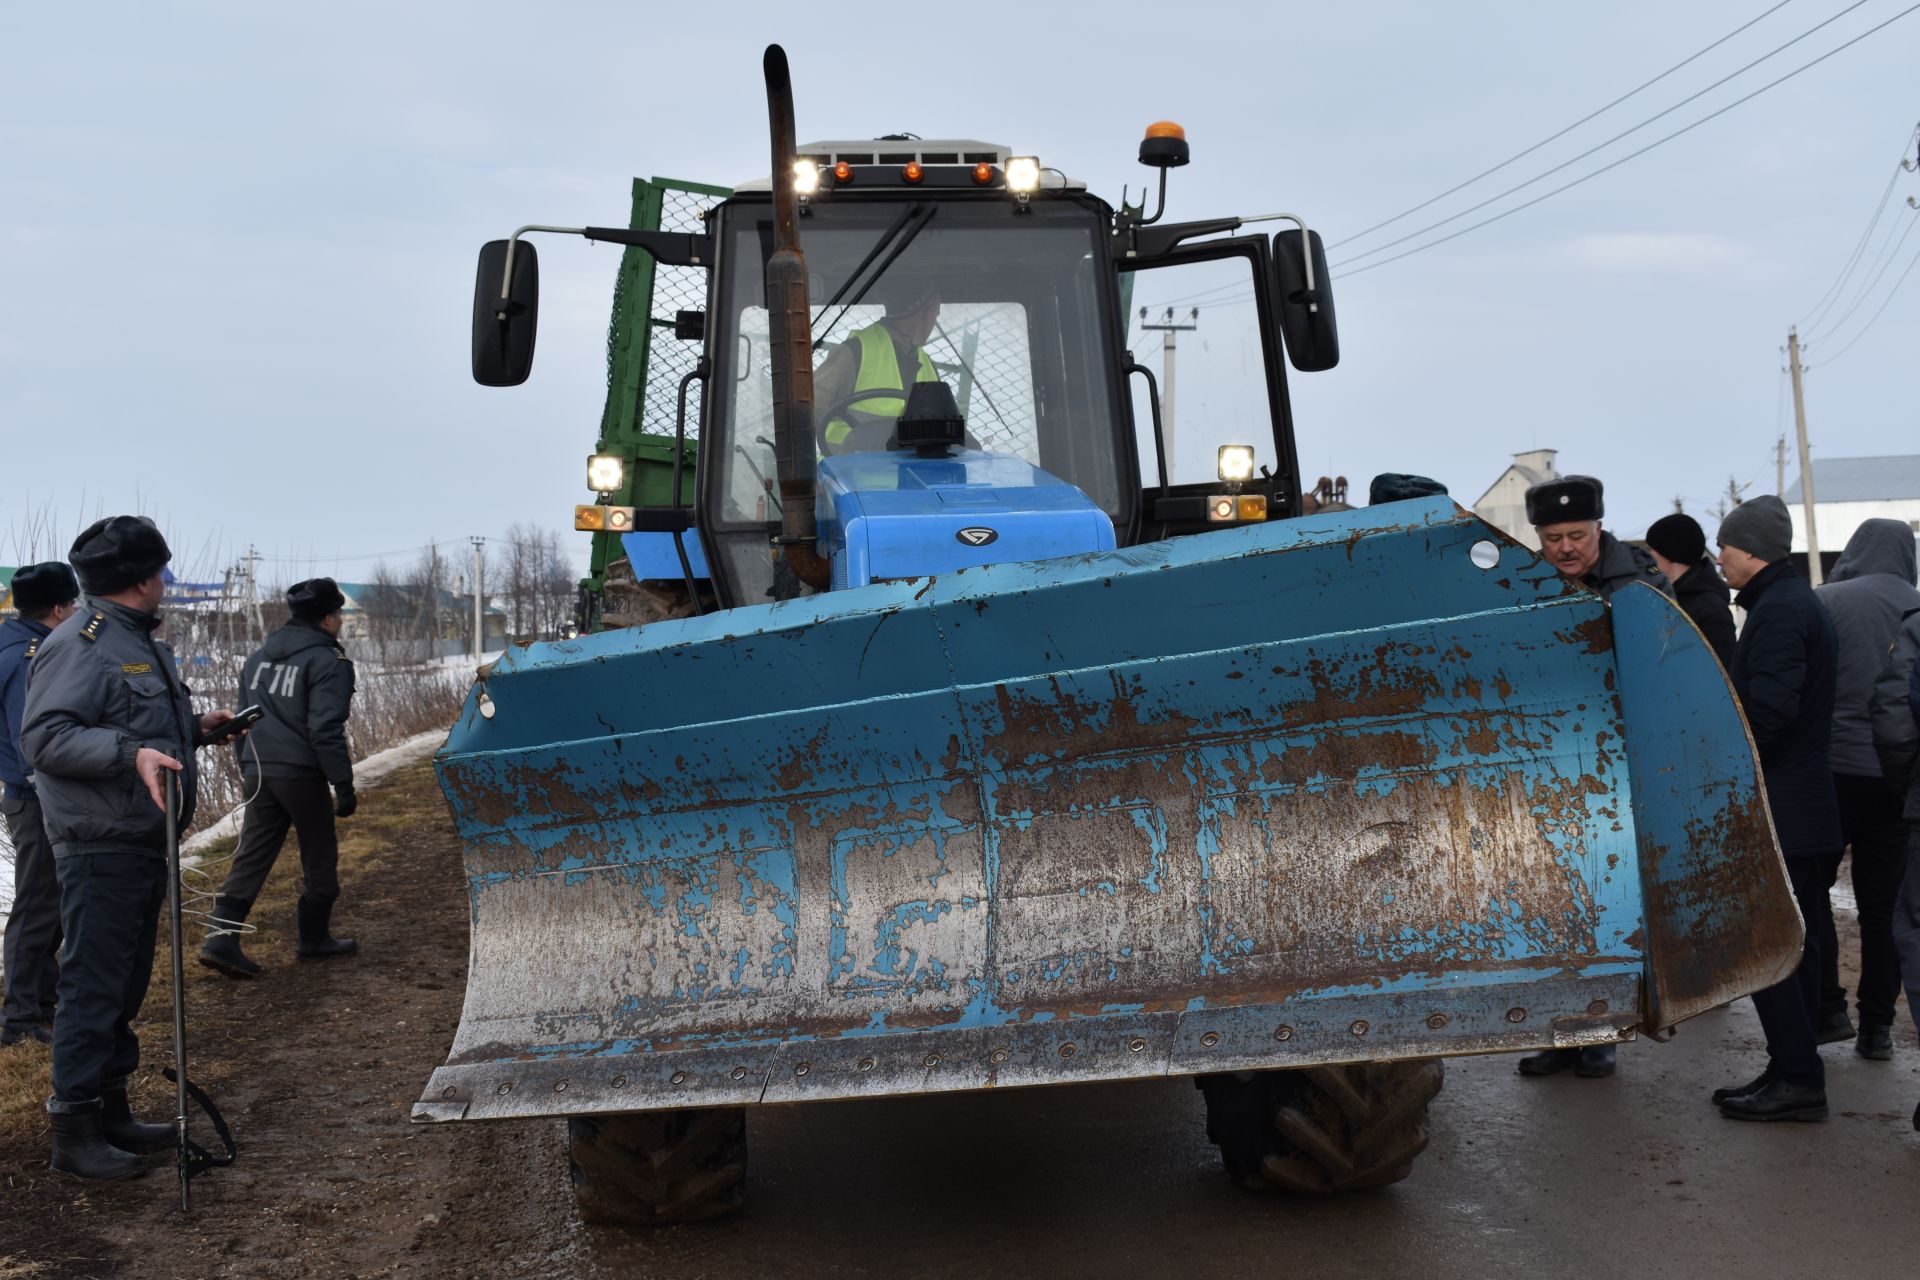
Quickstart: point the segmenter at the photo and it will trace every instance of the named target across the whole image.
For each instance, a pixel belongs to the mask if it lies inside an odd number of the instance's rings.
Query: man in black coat
[[[1861,936],[1857,1034],[1847,1015],[1846,993],[1838,974],[1838,938],[1830,909],[1818,919],[1823,949],[1821,1043],[1855,1039],[1855,1050],[1863,1059],[1888,1060],[1893,1052],[1891,1032],[1901,971],[1893,940],[1892,919],[1904,869],[1906,836],[1901,781],[1886,778],[1873,739],[1871,707],[1875,682],[1884,669],[1904,617],[1920,609],[1914,531],[1904,520],[1868,519],[1853,533],[1827,581],[1815,593],[1833,621],[1839,645],[1835,706],[1830,753],[1843,836],[1848,847]],[[1828,861],[1829,886],[1838,878],[1840,858]]]
[[[1747,1084],[1715,1091],[1713,1100],[1729,1118],[1757,1120],[1822,1120],[1829,1114],[1816,1036],[1821,1004],[1822,940],[1813,923],[1828,889],[1826,860],[1840,853],[1843,841],[1829,758],[1839,648],[1832,621],[1809,585],[1788,563],[1792,530],[1787,509],[1778,497],[1764,495],[1737,506],[1719,526],[1720,563],[1748,616],[1729,673],[1759,752],[1766,792],[1792,888],[1808,926],[1799,965],[1791,976],[1752,997],[1766,1037],[1769,1062],[1763,1074]]]
[[[1736,643],[1736,632],[1730,608],[1731,591],[1707,553],[1704,531],[1693,517],[1678,512],[1656,521],[1648,529],[1644,540],[1657,567],[1673,587],[1676,601],[1700,631],[1724,668],[1731,667]]]
[[[248,797],[242,831],[229,873],[217,895],[199,962],[232,978],[257,978],[261,967],[241,950],[238,936],[291,828],[298,831],[304,888],[297,905],[299,958],[325,958],[355,953],[356,941],[331,937],[329,920],[339,892],[336,817],[350,816],[358,806],[345,730],[355,686],[354,668],[339,640],[345,598],[331,577],[297,583],[286,595],[292,619],[272,634],[244,665],[239,700],[264,712],[239,755]]]

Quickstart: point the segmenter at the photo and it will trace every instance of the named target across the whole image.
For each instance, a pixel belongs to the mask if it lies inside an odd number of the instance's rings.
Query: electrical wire
[[[1502,220],[1613,170],[1725,114],[1814,67],[1920,9],[1917,3],[1755,90],[1666,135],[1601,167],[1520,204],[1441,237],[1415,246],[1401,253],[1343,272],[1344,276],[1357,275],[1425,251]],[[1347,264],[1332,264],[1331,270],[1339,270]]]
[[[1328,245],[1330,249],[1361,239],[1472,185],[1561,138],[1661,81],[1742,33],[1785,6],[1792,0],[1781,0],[1752,19],[1638,86],[1536,143],[1446,190],[1383,221]]]
[[[1886,186],[1873,214],[1840,272],[1815,303],[1812,311],[1794,326],[1799,329],[1809,329],[1819,324],[1825,315],[1844,293],[1844,285],[1866,248],[1891,197],[1901,173],[1906,171],[1906,152],[1920,133],[1920,126],[1916,126],[1909,134],[1904,142]]]
[[[1909,217],[1903,231],[1896,239],[1889,227],[1888,244],[1875,257],[1875,267],[1844,312],[1817,335],[1811,335],[1802,341],[1803,348],[1811,347],[1816,341],[1823,342],[1844,327],[1885,276],[1906,240],[1920,220],[1920,216]]]
[[[256,926],[244,921],[235,921],[216,915],[213,908],[226,873],[238,851],[238,840],[224,856],[211,859],[195,858],[191,865],[183,858],[180,864],[182,916],[205,924],[208,938],[223,936],[242,936],[256,932]],[[259,796],[264,785],[257,749],[249,734],[242,740],[254,756],[254,788],[232,813],[240,815],[243,829],[245,812]]]
[[[1879,307],[1860,330],[1843,346],[1831,356],[1824,357],[1820,362],[1821,366],[1830,364],[1845,354],[1872,328],[1874,324],[1886,310],[1920,260],[1920,249],[1915,254]]]
[[[1334,269],[1382,252],[1449,224],[1489,206],[1585,159],[1674,112],[1768,60],[1864,5],[1869,0],[1855,0],[1849,6],[1785,43],[1635,125],[1516,185],[1446,217],[1371,249],[1359,251],[1340,263],[1332,264]]]

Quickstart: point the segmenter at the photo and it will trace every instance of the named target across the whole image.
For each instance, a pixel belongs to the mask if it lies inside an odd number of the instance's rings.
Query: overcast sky
[[[1722,3],[1049,6],[971,2],[915,9],[782,5],[36,5],[11,8],[0,94],[0,223],[8,253],[0,341],[0,560],[19,554],[18,532],[51,511],[65,540],[84,518],[127,509],[153,514],[196,569],[257,544],[270,577],[367,575],[376,557],[527,523],[567,527],[604,398],[603,341],[617,248],[556,241],[544,245],[540,365],[526,387],[487,391],[469,380],[467,336],[475,248],[525,222],[624,224],[631,176],[666,175],[726,185],[767,171],[760,50],[775,38],[790,50],[802,139],[901,132],[1000,141],[1074,173],[1110,200],[1145,175],[1133,155],[1143,124],[1168,117],[1187,126],[1195,163],[1174,175],[1171,217],[1297,209],[1335,241],[1415,204],[1567,125],[1764,11],[1773,0]],[[1791,427],[1780,370],[1787,327],[1812,311],[1854,247],[1920,114],[1919,13],[1687,135],[1535,208],[1401,262],[1337,280],[1342,365],[1293,380],[1303,468],[1364,478],[1384,469],[1431,473],[1470,503],[1519,449],[1558,447],[1561,467],[1605,478],[1611,527],[1635,535],[1681,495],[1703,510],[1732,477],[1771,491],[1775,433]],[[1822,364],[1878,307],[1877,293],[1811,359],[1807,414],[1817,456],[1913,451],[1920,270],[1854,348]],[[1483,183],[1352,247],[1368,248],[1521,181],[1667,106],[1845,8],[1849,0],[1796,0],[1682,71]],[[1759,68],[1518,198],[1545,190],[1719,107],[1905,8],[1908,0],[1872,0]],[[1912,174],[1898,181],[1882,228],[1911,224]],[[1920,247],[1916,233],[1892,260],[1882,294]]]

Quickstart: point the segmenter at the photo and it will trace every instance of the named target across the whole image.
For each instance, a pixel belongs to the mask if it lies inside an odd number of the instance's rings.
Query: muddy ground
[[[753,1114],[750,1208],[738,1219],[635,1238],[579,1225],[566,1182],[563,1127],[557,1121],[415,1128],[407,1114],[429,1072],[442,1061],[457,1021],[467,952],[458,854],[428,769],[415,768],[371,795],[351,826],[341,928],[360,937],[364,954],[350,961],[296,963],[291,956],[291,851],[249,947],[272,965],[264,980],[242,985],[198,974],[190,985],[198,1075],[213,1082],[242,1147],[240,1163],[194,1183],[194,1216],[182,1220],[170,1166],[128,1183],[86,1186],[46,1171],[44,1119],[0,1125],[0,1277],[426,1277],[1167,1275],[1498,1276],[1600,1268],[1659,1276],[1909,1276],[1920,1242],[1920,1141],[1907,1122],[1920,1093],[1920,1054],[1903,1011],[1895,1063],[1863,1063],[1843,1044],[1827,1049],[1835,1116],[1827,1125],[1755,1126],[1722,1121],[1703,1094],[1758,1067],[1758,1028],[1745,1005],[1691,1022],[1671,1045],[1628,1044],[1615,1080],[1517,1080],[1507,1057],[1456,1061],[1434,1112],[1434,1144],[1405,1184],[1333,1202],[1252,1196],[1228,1186],[1206,1141],[1198,1095],[1182,1080],[769,1109]],[[149,1002],[150,1065],[164,1053],[165,986]],[[153,1118],[168,1108],[158,1076],[141,1083]]]

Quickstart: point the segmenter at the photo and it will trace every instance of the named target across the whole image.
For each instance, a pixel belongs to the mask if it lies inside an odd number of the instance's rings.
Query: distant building
[[[1829,572],[1854,531],[1869,518],[1899,519],[1920,534],[1920,455],[1886,455],[1869,457],[1817,459],[1813,464],[1813,491],[1817,532],[1824,571]],[[1784,496],[1793,522],[1793,552],[1803,564],[1807,550],[1804,504],[1800,479],[1796,478]]]
[[[1475,514],[1532,549],[1539,550],[1539,542],[1532,525],[1527,519],[1524,498],[1526,491],[1534,485],[1561,477],[1554,465],[1557,449],[1534,449],[1515,454],[1513,462],[1473,504]]]
[[[418,587],[405,584],[377,584],[338,582],[338,586],[346,600],[342,610],[342,640],[404,641],[418,659],[449,657],[471,652],[474,596],[439,590],[435,601],[426,599]],[[488,653],[506,649],[506,615],[503,609],[488,603],[483,610],[484,647]]]
[[[13,607],[11,592],[11,582],[19,566],[0,566],[0,611],[10,611]]]

